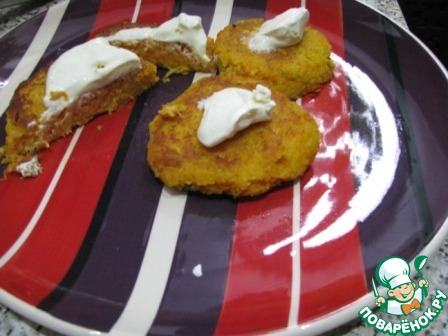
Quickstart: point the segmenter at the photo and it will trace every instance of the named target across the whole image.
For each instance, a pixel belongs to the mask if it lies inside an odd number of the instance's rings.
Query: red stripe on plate
[[[76,146],[55,189],[51,199],[31,235],[13,259],[0,270],[0,279],[5,290],[31,304],[36,305],[53,290],[62,279],[73,261],[88,229],[115,151],[119,143],[123,126],[126,122],[132,107],[132,102],[112,116],[107,115],[94,121],[98,125],[102,124],[104,128],[100,130],[93,128],[85,129]],[[93,151],[85,150],[93,144],[102,151]],[[42,156],[42,160],[45,165],[45,159],[54,153],[46,152]],[[102,130],[108,127],[108,131]]]
[[[0,182],[0,206],[1,210],[0,231],[0,257],[6,253],[22,233],[31,219],[37,208],[58,166],[58,162],[55,160],[47,163],[43,172],[37,179],[24,179],[16,174],[9,174],[6,179]],[[67,147],[57,143],[49,149],[47,151],[58,157],[62,157]]]
[[[292,204],[293,190],[289,186],[270,193],[261,198],[239,203],[238,208],[225,297],[219,322],[215,333],[219,335],[240,334],[282,328],[287,325],[290,302],[291,280],[291,260],[290,249],[281,249],[270,255],[265,255],[264,250],[269,246],[290,237],[292,233]]]
[[[63,278],[74,259],[83,240],[92,218],[111,165],[134,103],[132,102],[110,115],[105,115],[95,119],[84,128],[54,192],[45,210],[31,235],[13,259],[0,270],[0,282],[3,288],[11,294],[31,304],[36,304],[51,292]],[[136,1],[130,0],[117,2],[113,0],[103,0],[92,30],[92,35],[108,25],[131,20],[134,14]],[[59,141],[42,153],[42,163],[47,171],[49,165],[58,165],[72,138],[71,136]],[[149,21],[152,17],[154,21],[161,20],[161,16],[166,15],[166,7],[162,6],[158,12],[147,13],[138,17]],[[174,3],[170,0],[165,2],[167,8],[172,8]],[[41,175],[36,179],[22,182],[26,183],[41,180]],[[56,154],[54,148],[62,148]],[[170,14],[162,19],[170,18]]]
[[[280,1],[272,0],[267,0],[266,5],[266,9],[265,18],[267,19],[271,19],[279,14],[280,14],[291,8],[298,7],[300,7],[302,2],[301,0],[284,0]]]
[[[283,328],[287,326],[291,299],[291,279],[292,275],[291,248],[283,248],[271,254],[265,252],[267,247],[288,239],[292,234],[293,187],[291,185],[273,191],[262,197],[239,203],[238,207],[225,297],[220,317],[215,334],[220,335],[251,333]],[[300,1],[285,1],[267,0],[265,18],[271,18],[283,12],[289,8],[300,6]]]
[[[342,57],[344,57],[344,46],[343,23],[343,12],[341,0],[328,1],[322,0],[306,0],[306,6],[310,13],[310,18],[309,25],[312,27],[317,29],[327,37],[332,46],[332,51]]]
[[[138,18],[138,22],[144,23],[155,24],[160,24],[171,18],[171,16],[173,13],[174,4],[175,0],[142,0],[142,2]]]
[[[90,35],[91,37],[95,35],[101,30],[112,24],[131,21],[134,13],[134,10],[138,4],[138,0],[126,0],[120,1],[106,0],[102,0],[96,19],[94,26],[92,27]]]
[[[346,79],[341,69],[337,68],[332,82],[324,87],[317,96],[309,96],[303,99],[303,105],[319,121],[322,132],[321,148],[312,166],[302,181],[301,204],[301,291],[298,322],[302,323],[332,312],[352,302],[367,292],[361,248],[356,219],[345,215],[355,191],[350,161],[350,122],[347,95]],[[311,15],[310,24],[326,34],[332,44],[334,52],[343,56],[343,33],[342,10],[340,1],[313,0],[306,3]],[[347,231],[332,233],[331,228],[338,221],[342,221]]]

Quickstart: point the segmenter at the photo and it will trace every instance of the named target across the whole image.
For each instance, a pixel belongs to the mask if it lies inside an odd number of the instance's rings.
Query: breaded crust
[[[214,41],[211,37],[207,39],[206,53],[210,61],[207,62],[195,55],[189,46],[183,43],[160,42],[152,39],[148,39],[131,42],[115,41],[110,41],[110,44],[119,47],[132,51],[142,58],[161,67],[169,69],[174,73],[187,73],[191,71],[204,72],[212,73],[217,69],[214,54]],[[113,35],[120,30],[124,29],[135,28],[153,27],[154,26],[135,23],[123,23],[110,26],[98,33],[98,36],[106,37]]]
[[[196,135],[203,113],[197,106],[199,101],[208,97],[215,92],[228,87],[239,87],[253,90],[258,82],[249,79],[224,77],[220,75],[202,79],[196,82],[175,100],[163,106],[159,113],[149,125],[150,135],[147,160],[156,177],[160,178],[167,186],[211,194],[229,194],[235,197],[258,195],[283,182],[293,180],[302,175],[313,160],[318,150],[320,137],[317,125],[312,116],[282,94],[272,91],[272,98],[277,104],[272,110],[272,120],[253,125],[215,147],[207,148],[200,143]]]
[[[116,80],[105,87],[86,93],[59,114],[46,121],[39,120],[41,115],[47,110],[42,100],[45,94],[46,77],[50,64],[40,69],[26,81],[22,82],[16,90],[6,112],[7,116],[6,129],[6,140],[2,150],[4,156],[2,162],[8,164],[7,172],[13,171],[20,162],[28,161],[37,152],[49,146],[52,141],[67,135],[76,127],[85,124],[97,115],[107,112],[111,113],[127,102],[133,99],[158,81],[156,66],[146,61],[142,61],[142,67]]]
[[[215,43],[215,52],[218,58],[218,64],[219,72],[231,76],[247,76],[258,80],[270,87],[285,94],[292,99],[296,99],[310,92],[318,91],[321,86],[332,78],[334,65],[330,59],[331,47],[325,36],[316,30],[306,26],[301,42],[296,45],[279,49],[269,52],[255,52],[248,48],[248,41],[257,31],[263,23],[265,19],[249,19],[237,22],[226,27],[218,33]]]

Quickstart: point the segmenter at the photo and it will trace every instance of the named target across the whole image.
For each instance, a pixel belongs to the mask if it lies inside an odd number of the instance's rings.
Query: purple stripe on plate
[[[423,244],[420,225],[416,220],[417,205],[413,196],[413,190],[407,182],[409,178],[410,173],[406,158],[407,153],[402,149],[394,180],[383,201],[359,227],[365,267],[367,278],[371,278],[374,273],[376,266],[382,259],[392,255],[399,255],[408,258],[422,248]],[[382,28],[382,16],[362,5],[349,1],[343,1],[345,50],[347,62],[359,68],[376,83],[394,112],[396,119],[397,115],[395,96],[394,79],[390,75],[390,63],[388,47]],[[370,137],[375,131],[355,120],[359,115],[358,106],[353,92],[348,92],[352,110],[352,132],[357,131]],[[400,141],[402,144],[404,134],[399,132]],[[360,22],[370,22],[370,25],[360,24]]]
[[[266,9],[266,0],[259,0],[261,1],[253,0],[234,0],[234,7],[232,12],[232,16],[230,22],[233,23],[242,20],[250,18],[264,18]]]
[[[101,0],[87,0],[87,1],[71,0],[56,33],[36,69],[55,59],[64,52],[73,47],[86,41],[87,40],[91,29],[95,21],[96,15],[100,6]]]
[[[216,196],[206,196],[190,192],[185,208],[177,246],[168,282],[160,308],[152,327],[147,335],[212,335],[218,322],[223,302],[230,259],[230,254],[233,237],[234,222],[238,203],[231,198]],[[230,23],[240,19],[247,18],[247,9],[252,8],[248,13],[259,17],[264,17],[265,1],[239,1],[234,1]],[[183,11],[190,13],[196,8],[186,9],[189,3],[184,3]],[[213,9],[209,9],[200,15],[213,13]],[[203,22],[209,22],[210,18],[203,16]]]
[[[33,40],[36,33],[41,25],[46,13],[46,11],[34,17],[25,23],[19,26],[11,33],[5,35],[2,39],[0,47],[0,62],[1,66],[0,71],[0,88],[1,90],[6,83],[5,82],[11,74],[15,68]]]
[[[448,81],[446,73],[441,70],[443,66],[438,64],[430,54],[408,34],[402,32],[401,28],[397,27],[386,21],[388,36],[394,39],[393,45],[399,62],[392,68],[399,72],[401,82],[397,83],[401,98],[403,123],[406,127],[408,145],[414,152],[409,164],[413,172],[411,177],[413,184],[417,186],[416,191],[416,198],[426,198],[419,202],[425,202],[426,209],[420,209],[420,220],[426,224],[425,243],[429,241],[441,226],[448,216],[448,209],[446,200],[448,199],[448,142],[447,128],[448,122]],[[396,36],[401,36],[397,40]]]
[[[367,278],[373,277],[376,265],[383,259],[392,255],[399,255],[407,259],[412,259],[420,251],[428,237],[428,232],[434,233],[432,218],[421,218],[422,213],[431,215],[426,194],[419,194],[419,188],[427,182],[420,173],[422,162],[421,152],[417,155],[414,138],[419,136],[421,130],[415,129],[409,134],[410,119],[402,116],[414,113],[415,108],[404,101],[404,97],[409,94],[407,84],[401,81],[408,71],[421,72],[415,68],[397,68],[404,56],[395,49],[396,43],[405,43],[411,49],[415,48],[415,43],[404,31],[376,12],[358,3],[351,1],[343,1],[344,19],[344,30],[346,61],[362,70],[378,87],[392,109],[397,123],[401,152],[394,180],[382,202],[363,223],[359,225]],[[353,132],[357,131],[364,135],[364,140],[374,145],[377,129],[368,128],[373,124],[364,124],[361,120],[363,107],[353,91],[349,91],[352,116],[351,120]],[[374,154],[380,155],[384,148],[372,147]],[[423,141],[421,146],[432,145]]]
[[[176,333],[176,335],[212,335],[217,324],[224,296],[233,234],[234,222],[237,206],[236,202],[232,198],[203,196],[198,194],[189,194],[187,202],[174,258],[168,282],[160,308],[153,325],[148,334],[153,335],[168,335]]]

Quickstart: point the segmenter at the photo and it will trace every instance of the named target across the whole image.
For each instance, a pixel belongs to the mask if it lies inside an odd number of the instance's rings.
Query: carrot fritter
[[[215,52],[218,58],[218,68],[220,73],[232,76],[247,76],[258,80],[265,85],[283,93],[293,100],[310,92],[318,91],[321,86],[332,78],[334,65],[330,58],[331,46],[325,36],[316,30],[306,26],[302,39],[298,45],[282,48],[269,52],[255,52],[250,49],[248,44],[253,34],[255,34],[263,23],[265,19],[247,19],[229,25],[218,33],[215,43]]]
[[[6,123],[6,136],[5,145],[1,148],[2,162],[8,164],[6,172],[14,171],[18,164],[29,160],[39,151],[48,147],[50,143],[71,133],[74,128],[85,124],[96,116],[106,112],[111,113],[146,90],[158,81],[157,70],[155,65],[142,60],[142,67],[122,77],[103,87],[84,94],[76,101],[61,112],[48,120],[41,121],[40,117],[47,109],[43,102],[45,91],[47,74],[50,64],[41,68],[27,80],[21,83],[15,92],[6,111],[7,118]]]
[[[188,45],[178,42],[161,42],[147,37],[146,39],[131,41],[110,41],[111,45],[127,49],[135,53],[140,57],[161,67],[169,69],[173,73],[187,73],[191,71],[206,72],[210,73],[216,71],[216,64],[214,56],[214,40],[211,38],[207,38],[206,53],[210,60],[208,62],[201,59],[196,55]],[[98,36],[105,37],[111,36],[123,29],[138,28],[153,27],[153,26],[136,23],[123,23],[110,26],[98,33]]]
[[[238,133],[232,138],[210,148],[203,146],[197,138],[197,130],[200,124],[203,112],[198,107],[198,102],[227,87],[238,87],[253,90],[259,82],[243,78],[232,78],[220,75],[202,79],[196,82],[175,100],[164,105],[157,115],[149,125],[150,137],[148,145],[147,160],[156,177],[160,178],[167,186],[210,194],[229,194],[235,197],[258,195],[285,181],[291,181],[301,176],[312,162],[319,148],[320,136],[317,125],[312,116],[283,94],[272,91],[272,98],[277,105],[271,110],[272,120],[257,123]]]

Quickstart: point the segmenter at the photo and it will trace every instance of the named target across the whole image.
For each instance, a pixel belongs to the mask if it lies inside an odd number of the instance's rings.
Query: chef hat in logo
[[[390,289],[393,289],[403,284],[410,283],[411,281],[410,276],[410,267],[407,261],[399,257],[392,257],[385,260],[377,266],[376,272],[376,276],[377,280],[381,285]]]

